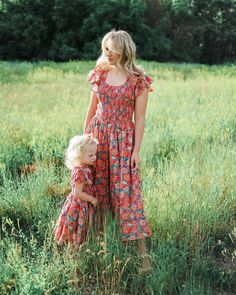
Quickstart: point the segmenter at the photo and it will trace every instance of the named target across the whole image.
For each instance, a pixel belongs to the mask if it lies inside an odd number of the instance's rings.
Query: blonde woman
[[[146,248],[144,239],[151,236],[151,231],[145,216],[142,199],[141,188],[140,165],[140,148],[144,131],[145,117],[148,96],[148,92],[153,90],[150,86],[152,82],[151,78],[144,73],[143,69],[135,64],[135,56],[136,50],[135,45],[131,37],[126,31],[121,30],[117,31],[113,30],[105,35],[101,44],[102,54],[98,60],[96,67],[88,74],[88,80],[91,85],[91,98],[84,125],[84,133],[92,133],[95,138],[99,141],[97,155],[95,170],[95,194],[99,201],[98,209],[100,218],[98,223],[103,224],[106,211],[110,209],[113,216],[118,217],[122,242],[136,240],[141,260],[141,266],[138,272],[146,274],[150,271],[150,259]],[[134,113],[134,123],[132,119]]]

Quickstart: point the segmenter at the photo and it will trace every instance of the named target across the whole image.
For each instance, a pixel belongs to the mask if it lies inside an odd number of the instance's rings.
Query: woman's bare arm
[[[90,98],[90,102],[87,112],[84,124],[84,129],[83,133],[85,134],[88,126],[91,120],[94,116],[96,112],[98,101],[97,95],[95,91],[94,93],[92,90]]]
[[[134,152],[135,152],[139,153],[143,136],[145,125],[145,115],[147,106],[148,92],[147,90],[144,90],[140,96],[136,97],[135,102],[135,139]]]
[[[137,171],[140,167],[140,158],[139,154],[142,140],[145,126],[145,116],[147,104],[148,92],[146,89],[141,95],[136,98],[135,103],[135,129],[134,148],[131,157],[131,168],[133,171]]]

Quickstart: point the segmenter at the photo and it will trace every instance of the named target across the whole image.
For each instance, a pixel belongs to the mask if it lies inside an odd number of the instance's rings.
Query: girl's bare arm
[[[80,199],[80,200],[89,202],[93,204],[97,201],[97,199],[90,195],[84,192],[83,191],[84,182],[77,182],[75,185],[74,189],[74,193],[75,197]]]

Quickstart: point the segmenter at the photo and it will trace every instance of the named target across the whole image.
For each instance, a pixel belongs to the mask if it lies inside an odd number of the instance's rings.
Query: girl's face
[[[91,144],[85,147],[84,148],[82,153],[81,151],[81,155],[80,158],[81,164],[91,165],[95,165],[96,161],[97,149],[97,145],[95,144]]]
[[[117,65],[118,60],[119,60],[121,55],[120,54],[113,51],[114,49],[113,50],[113,45],[111,39],[108,39],[106,43],[105,50],[105,56],[107,57],[108,61],[109,64],[112,65]]]

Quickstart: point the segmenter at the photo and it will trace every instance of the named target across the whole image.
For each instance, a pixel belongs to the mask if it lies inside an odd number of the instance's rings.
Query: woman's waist
[[[123,127],[133,128],[134,126],[134,121],[133,123],[132,118],[111,117],[101,116],[96,114],[93,118],[94,121],[96,121],[96,124],[103,125],[110,125],[125,128]]]

